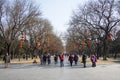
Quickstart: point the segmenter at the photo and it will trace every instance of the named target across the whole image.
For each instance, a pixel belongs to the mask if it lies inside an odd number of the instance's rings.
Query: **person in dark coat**
[[[70,53],[69,59],[68,59],[70,63],[71,67],[72,67],[72,66],[74,59],[73,55],[71,54]]]
[[[43,56],[43,64],[45,65],[46,64],[46,60],[47,58],[45,54]]]
[[[49,54],[47,55],[48,61],[48,66],[51,62],[51,55]]]
[[[8,68],[8,63],[10,63],[10,57],[7,52],[6,54],[3,58],[3,60],[5,64],[5,68]]]
[[[75,65],[77,65],[78,59],[78,55],[76,53],[74,56]]]
[[[54,57],[54,61],[56,65],[58,62],[58,54],[55,54]]]
[[[84,65],[84,69],[86,66],[86,61],[87,57],[86,54],[83,54],[82,57],[82,62]]]

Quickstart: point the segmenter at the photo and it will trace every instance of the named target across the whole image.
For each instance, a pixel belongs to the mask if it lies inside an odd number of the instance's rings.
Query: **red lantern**
[[[110,32],[107,37],[108,40],[112,40],[112,34]]]
[[[36,40],[36,46],[38,46],[38,40]]]
[[[81,51],[84,47],[84,39],[82,39],[81,46],[82,44],[81,49]]]
[[[22,48],[22,41],[20,41],[20,48]]]
[[[40,49],[42,49],[42,39],[40,39]]]
[[[78,48],[77,47],[77,44],[75,42],[73,45],[74,49]]]
[[[88,37],[87,42],[88,46],[90,46],[91,42],[91,41]]]
[[[48,44],[46,44],[46,50],[48,50]]]
[[[24,40],[25,38],[25,36],[23,32],[22,32],[21,36],[21,40]]]

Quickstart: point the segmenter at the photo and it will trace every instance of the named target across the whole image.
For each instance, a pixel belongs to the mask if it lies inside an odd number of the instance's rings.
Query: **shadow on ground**
[[[116,60],[118,61],[114,61],[112,62],[116,63],[120,64],[120,60]]]
[[[8,69],[28,69],[32,68],[30,69],[35,68],[49,69],[62,68],[72,69],[77,68],[84,68],[82,64],[77,65],[73,65],[72,67],[68,64],[63,67],[59,67],[61,66],[59,64],[55,65],[53,64],[47,65],[49,64],[44,65],[36,64],[11,64],[7,67],[9,68],[5,68]],[[2,64],[1,66],[0,64],[0,69],[5,69],[4,67],[4,64]],[[86,68],[90,68],[91,66],[92,65],[87,65]]]

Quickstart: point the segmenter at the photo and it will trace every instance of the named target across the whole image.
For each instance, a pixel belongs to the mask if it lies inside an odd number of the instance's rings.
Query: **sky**
[[[89,0],[33,0],[36,1],[37,4],[40,5],[40,10],[41,8],[43,18],[48,19],[52,25],[53,26],[53,30],[54,32],[59,34],[63,33],[67,31],[69,21],[72,15],[72,12],[79,7],[78,6],[78,5],[82,5],[88,1]]]

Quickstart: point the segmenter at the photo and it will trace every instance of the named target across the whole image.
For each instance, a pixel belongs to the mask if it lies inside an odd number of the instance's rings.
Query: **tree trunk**
[[[117,53],[115,51],[114,58],[115,60],[117,57]]]
[[[20,52],[19,54],[19,62],[20,60]]]
[[[97,59],[99,59],[100,55],[100,47],[98,42],[97,44]]]
[[[105,39],[104,42],[104,48],[103,52],[104,50],[103,55],[103,60],[107,60],[108,48],[107,39]]]
[[[10,56],[10,44],[7,43],[6,45],[7,51],[7,52]]]

